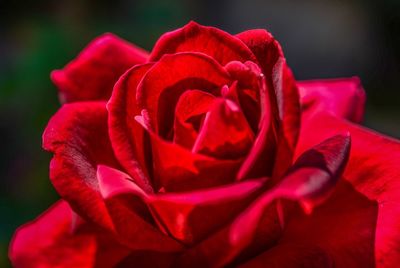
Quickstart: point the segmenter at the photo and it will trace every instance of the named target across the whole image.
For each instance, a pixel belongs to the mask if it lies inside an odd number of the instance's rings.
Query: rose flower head
[[[43,148],[54,154],[50,164],[50,179],[62,199],[40,216],[17,230],[10,245],[10,258],[15,267],[373,267],[393,267],[400,262],[400,206],[400,145],[398,141],[359,126],[364,112],[365,95],[358,78],[297,82],[288,66],[280,45],[267,30],[255,29],[232,35],[218,29],[191,22],[184,27],[162,35],[149,53],[111,34],[102,35],[93,41],[72,61],[62,69],[51,72],[51,79],[58,88],[62,107],[50,120],[43,136]]]

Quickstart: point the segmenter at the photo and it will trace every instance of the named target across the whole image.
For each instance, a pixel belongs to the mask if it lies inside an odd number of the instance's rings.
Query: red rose
[[[358,78],[296,83],[276,40],[265,30],[250,30],[234,36],[215,28],[201,26],[193,22],[180,29],[163,35],[149,54],[110,34],[99,37],[62,70],[54,71],[51,77],[60,90],[61,101],[66,102],[50,121],[43,136],[44,148],[54,154],[50,167],[50,178],[62,199],[36,220],[20,228],[16,233],[10,246],[10,258],[16,267],[219,267],[228,265],[246,267],[393,267],[400,263],[400,206],[400,143],[357,125],[362,118],[365,97]]]

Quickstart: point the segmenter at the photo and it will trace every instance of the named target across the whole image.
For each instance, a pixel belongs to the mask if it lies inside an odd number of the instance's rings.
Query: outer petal
[[[61,201],[55,205],[33,222],[27,224],[16,231],[10,246],[10,259],[15,267],[69,267],[73,266],[88,267],[93,266],[95,262],[96,243],[94,237],[89,235],[75,235],[71,232],[72,220],[72,211],[66,202]]]
[[[147,165],[144,131],[142,127],[135,121],[135,116],[141,113],[136,101],[136,89],[142,78],[152,65],[150,62],[149,64],[137,65],[128,70],[118,81],[115,86],[110,100],[107,104],[109,115],[108,122],[110,139],[112,144],[115,155],[121,164],[134,179],[137,184],[147,192],[153,192],[153,188],[149,179],[150,169]]]
[[[182,249],[182,245],[172,238],[162,233],[155,225],[147,205],[147,194],[134,183],[128,175],[122,172],[100,164],[97,171],[99,180],[101,194],[104,199],[109,212],[115,227],[116,235],[121,242],[132,250],[137,251],[147,251],[174,252]]]
[[[358,123],[362,121],[364,113],[364,109],[366,97],[360,81],[357,77],[350,78],[325,80],[303,81],[297,83],[300,92],[302,108],[304,112],[309,114],[318,113],[326,111],[338,116]]]
[[[302,203],[307,202],[313,202],[326,196],[329,191],[340,176],[347,158],[349,150],[349,136],[336,136],[325,141],[303,154],[297,161],[287,176],[278,185],[264,193],[236,218],[232,223],[184,253],[177,261],[177,265],[184,267],[195,260],[198,267],[210,266],[215,267],[220,267],[258,253],[263,249],[271,247],[277,240],[281,232],[281,228],[278,221],[272,205],[274,200],[281,198],[296,200]]]
[[[275,135],[278,143],[276,160],[274,173],[274,177],[279,178],[287,169],[290,165],[297,140],[300,127],[300,109],[298,92],[293,75],[287,64],[280,46],[278,42],[273,38],[271,34],[264,30],[249,30],[241,33],[237,35],[255,54],[264,74],[268,78],[273,78],[267,80],[267,84],[273,117],[272,123],[275,129]]]
[[[51,119],[43,135],[43,146],[46,150],[55,153],[50,165],[50,178],[58,193],[84,218],[95,222],[108,229],[112,229],[112,223],[104,203],[99,192],[98,183],[96,175],[97,165],[102,164],[118,167],[108,138],[107,121],[107,113],[104,102],[81,102],[77,103],[64,105]]]
[[[223,31],[213,27],[208,27],[202,26],[192,21],[182,28],[165,34],[161,37],[155,45],[151,53],[150,58],[151,61],[156,61],[166,54],[173,54],[179,52],[201,52],[208,55],[216,60],[221,64],[224,65],[230,61],[237,60],[243,62],[247,60],[256,60],[253,54],[246,45],[237,38]]]
[[[172,129],[173,124],[175,107],[180,95],[186,90],[191,89],[197,89],[211,92],[219,90],[223,86],[230,83],[229,73],[213,59],[202,53],[188,52],[165,56],[150,69],[143,78],[137,89],[137,100],[140,108],[145,109],[145,120],[148,120],[154,131],[164,137],[168,136],[168,132]]]
[[[89,100],[97,100],[99,99],[106,100],[110,97],[113,86],[117,80],[127,69],[136,64],[143,63],[147,60],[147,52],[109,33],[101,36],[92,41],[79,55],[79,56],[68,64],[61,70],[56,70],[51,73],[51,78],[55,85],[59,88],[61,102],[69,102]]]
[[[16,232],[11,243],[9,255],[14,267],[24,267],[22,268],[36,267],[109,267],[114,265],[128,255],[128,251],[122,247],[115,244],[112,239],[107,239],[107,235],[96,235],[95,230],[91,225],[90,231],[74,229],[74,213],[65,201],[59,201],[35,220],[19,228]]]
[[[396,140],[384,136],[367,129],[360,127],[340,118],[328,114],[321,113],[312,117],[305,116],[299,143],[298,152],[299,153],[309,146],[333,134],[344,130],[350,132],[352,137],[353,142],[348,165],[344,174],[345,179],[351,183],[355,190],[369,199],[378,203],[378,211],[375,235],[375,262],[378,267],[392,267],[397,265],[400,261],[400,255],[398,250],[400,246],[399,232],[400,220],[399,198],[400,196],[400,143]],[[353,244],[349,243],[346,247],[346,252],[351,252]],[[367,252],[359,252],[359,259],[363,259]],[[370,221],[373,215],[364,219]],[[356,258],[355,254],[351,257]]]
[[[218,229],[229,222],[252,201],[259,194],[261,189],[265,182],[262,178],[255,180],[250,180],[220,187],[183,193],[167,193],[163,195],[150,196],[147,201],[160,227],[177,239],[187,244],[192,245],[207,237],[211,233]]]

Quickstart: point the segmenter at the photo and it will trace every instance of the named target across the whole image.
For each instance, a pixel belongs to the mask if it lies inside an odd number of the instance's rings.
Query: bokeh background
[[[219,0],[175,0],[171,1],[155,0],[124,0],[102,1],[93,0],[15,1],[0,0],[0,198],[0,268],[9,266],[7,255],[9,241],[16,227],[33,218],[58,198],[48,179],[49,154],[41,150],[41,135],[49,118],[59,107],[56,91],[49,78],[50,71],[63,66],[75,56],[90,40],[104,32],[112,32],[148,50],[162,33],[182,26],[190,20],[221,28],[231,33],[235,33],[252,28],[267,28],[281,42],[288,61],[297,79],[345,77],[356,75],[361,78],[368,95],[365,125],[378,131],[399,138],[400,134],[400,15],[400,0],[375,1],[369,0],[334,0],[282,1],[264,0]]]

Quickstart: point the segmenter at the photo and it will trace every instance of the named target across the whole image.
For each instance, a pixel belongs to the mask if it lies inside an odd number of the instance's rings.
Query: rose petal
[[[165,34],[158,40],[153,49],[150,56],[150,61],[156,61],[166,54],[173,54],[179,52],[200,52],[208,55],[216,60],[221,64],[224,65],[230,61],[235,60],[241,61],[243,62],[247,60],[255,60],[253,53],[237,38],[217,28],[202,26],[192,21],[182,28]]]
[[[10,246],[10,259],[15,267],[110,267],[117,263],[129,253],[125,249],[117,245],[111,240],[107,238],[107,244],[113,247],[108,247],[104,242],[104,235],[97,236],[93,227],[89,228],[91,231],[73,231],[74,219],[73,212],[67,202],[63,201],[59,201],[49,209],[33,221],[20,227],[15,233]]]
[[[270,256],[269,258],[288,255],[285,249],[279,246],[288,244],[297,245],[307,244],[320,249],[320,258],[325,254],[336,267],[375,267],[375,260],[374,251],[376,220],[378,209],[376,202],[370,200],[358,192],[345,180],[341,180],[330,198],[324,203],[316,208],[311,215],[305,215],[301,210],[291,211],[290,217],[285,224],[285,229],[275,251],[276,256]],[[307,252],[299,252],[297,259],[293,260],[293,265],[300,265],[307,257]],[[278,265],[283,266],[285,260],[276,260]],[[264,260],[268,263],[267,259]]]
[[[250,62],[247,62],[243,68],[246,72],[251,71],[256,77],[258,81],[260,113],[260,120],[258,123],[258,132],[254,144],[246,157],[237,175],[237,179],[240,180],[250,177],[271,176],[273,168],[276,149],[276,139],[274,135],[275,130],[273,124],[274,120],[271,108],[270,98],[267,85],[266,78],[260,71],[259,68]]]
[[[110,215],[113,221],[118,238],[123,244],[134,250],[150,250],[168,252],[178,251],[182,249],[181,245],[170,237],[161,233],[159,229],[153,225],[152,217],[146,203],[148,198],[147,194],[136,185],[127,174],[106,166],[99,165],[97,171],[101,193],[104,199]]]
[[[168,137],[168,132],[172,129],[175,107],[180,95],[185,91],[189,89],[197,89],[210,92],[219,90],[223,85],[230,84],[229,76],[225,69],[221,66],[213,59],[204,54],[191,52],[189,53],[181,53],[163,56],[146,74],[139,85],[137,91],[137,100],[140,108],[144,109],[151,126],[154,131],[164,137]]]
[[[56,70],[51,73],[51,78],[54,83],[60,90],[60,97],[62,102],[69,102],[89,100],[97,100],[99,99],[106,100],[110,97],[113,86],[119,77],[129,68],[133,65],[146,62],[148,57],[147,52],[111,34],[107,33],[95,39],[80,53],[78,57],[65,66],[63,70]]]
[[[271,110],[273,117],[272,123],[277,139],[278,147],[274,170],[274,177],[277,178],[281,177],[291,164],[294,150],[297,140],[300,127],[300,109],[298,92],[294,78],[289,68],[286,63],[282,50],[278,42],[273,38],[271,34],[264,30],[257,29],[243,32],[237,35],[252,51],[256,56],[261,67],[264,75],[273,79],[267,79],[267,86],[270,97]]]
[[[397,253],[400,246],[399,232],[400,220],[399,198],[400,186],[398,178],[400,178],[400,142],[384,136],[362,127],[353,124],[348,121],[322,112],[317,115],[309,117],[305,115],[303,119],[304,125],[302,128],[297,155],[306,148],[326,137],[341,131],[350,131],[352,138],[352,147],[348,164],[344,174],[345,179],[350,182],[355,189],[367,198],[378,203],[378,211],[375,235],[375,262],[378,267],[392,267],[397,265],[400,261],[400,255]],[[358,255],[353,254],[351,258],[362,260],[366,253],[360,251]],[[349,243],[343,250],[346,252],[352,252],[353,244]]]
[[[97,165],[102,164],[108,165],[114,167],[118,167],[108,138],[107,119],[107,112],[105,106],[105,102],[79,102],[71,104],[66,104],[51,118],[43,135],[43,145],[44,149],[53,153],[54,155],[50,165],[50,178],[54,186],[63,199],[65,199],[83,218],[96,223],[108,229],[113,229],[112,223],[104,203],[99,192],[98,183],[96,175]]]
[[[209,110],[212,103],[215,98],[214,96],[210,94],[203,91],[197,90],[189,90],[184,93],[180,97],[176,107],[175,113],[174,130],[174,138],[173,142],[181,145],[186,148],[191,149],[194,143],[198,133],[200,127],[201,121],[204,117],[205,113]]]
[[[218,98],[207,113],[200,131],[193,146],[192,151],[196,153],[200,153],[212,156],[217,158],[236,159],[245,155],[253,144],[254,134],[251,129],[239,106],[229,99]]]
[[[281,229],[277,215],[271,212],[273,201],[279,198],[285,198],[297,200],[301,202],[307,201],[309,202],[324,197],[329,192],[329,188],[333,186],[332,181],[336,181],[340,175],[349,152],[349,136],[336,136],[327,140],[308,151],[300,157],[291,171],[281,182],[281,183],[263,194],[236,218],[232,223],[189,250],[184,253],[176,262],[183,267],[190,260],[199,263],[199,267],[204,266],[213,266],[218,267],[226,265],[244,254],[255,254],[261,250],[269,247],[276,242],[280,234]],[[252,247],[251,251],[245,250]]]
[[[61,200],[34,221],[27,224],[19,228],[14,235],[10,247],[10,258],[14,266],[19,267],[66,267],[77,266],[86,267],[93,266],[95,261],[96,244],[93,236],[83,234],[74,234],[71,232],[72,220],[72,212],[68,204]]]
[[[307,81],[302,81],[297,83],[300,92],[302,108],[307,113],[317,113],[327,111],[335,115],[358,123],[362,121],[364,113],[364,109],[366,97],[359,78],[355,77],[351,78]]]
[[[209,234],[227,223],[236,215],[246,207],[256,196],[261,188],[264,184],[265,180],[261,179],[251,180],[220,187],[184,193],[168,193],[161,195],[149,196],[148,203],[159,225],[166,229],[167,232],[175,238],[187,244],[193,244],[203,239]]]
[[[135,116],[141,113],[136,102],[136,89],[142,78],[152,65],[150,62],[149,64],[137,65],[128,70],[118,81],[115,86],[110,100],[107,104],[109,115],[108,123],[110,139],[112,144],[115,155],[121,164],[134,179],[137,184],[147,192],[154,192],[149,177],[149,172],[146,159],[144,129],[135,121]]]
[[[218,159],[205,155],[193,153],[189,150],[177,144],[172,143],[161,138],[149,130],[152,147],[154,166],[154,178],[157,185],[157,190],[163,187],[166,192],[172,191],[175,192],[187,191],[218,186],[233,182],[239,167],[242,159],[231,160],[229,159]]]

